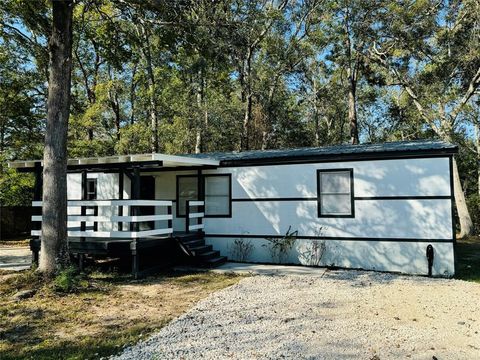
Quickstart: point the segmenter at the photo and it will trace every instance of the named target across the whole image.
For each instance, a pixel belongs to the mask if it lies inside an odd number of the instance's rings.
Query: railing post
[[[173,223],[171,217],[169,220],[168,218],[167,225],[168,229],[171,229],[173,227]],[[172,205],[168,205],[170,206],[167,206],[167,215],[172,215]]]
[[[87,171],[83,170],[81,174],[81,192],[82,190],[81,199],[83,200],[87,200],[88,196],[87,181]],[[80,271],[83,271],[84,259],[84,255],[82,254],[78,254],[78,264]],[[86,231],[86,222],[81,220],[80,225],[80,231]],[[81,207],[81,214],[82,216],[86,216],[87,212],[87,207],[83,205]],[[80,237],[80,242],[84,242],[85,241],[85,237]],[[67,206],[67,220],[68,218],[68,204]]]
[[[33,201],[42,201],[43,176],[42,171],[42,167],[40,162],[35,162],[35,183],[34,190]],[[34,244],[34,240],[42,238],[39,236],[35,236],[30,243],[30,248],[32,252],[32,265],[38,266],[39,262],[39,258],[40,244]],[[39,208],[34,207],[32,214],[35,215],[43,215],[43,205]],[[42,226],[42,222],[35,222],[31,225],[33,230],[41,230]]]
[[[124,173],[123,169],[119,171],[119,191],[118,196],[119,200],[122,200],[123,198],[124,186]],[[123,222],[119,221],[117,225],[118,229],[118,231],[123,231]],[[119,216],[123,216],[123,206],[118,206],[118,214]]]
[[[186,207],[185,212],[186,216],[185,220],[186,232],[189,233],[190,231],[190,200],[187,200],[186,203]]]
[[[204,215],[205,209],[205,203],[203,200],[202,203],[204,205],[199,206],[198,211],[199,213],[203,213]],[[197,222],[199,225],[203,224],[203,217],[199,217]],[[201,229],[197,229],[197,232],[201,232],[204,231],[200,228]]]

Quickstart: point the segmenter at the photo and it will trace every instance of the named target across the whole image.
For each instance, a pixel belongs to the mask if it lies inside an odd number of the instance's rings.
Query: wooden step
[[[204,261],[201,265],[202,267],[211,268],[217,267],[222,265],[227,261],[227,257],[225,256],[216,256],[218,257],[211,258]]]
[[[195,240],[185,241],[181,241],[183,245],[189,247],[187,248],[192,248],[196,247],[205,246],[205,240],[203,239],[197,239]]]
[[[213,250],[213,249],[212,245],[201,245],[203,246],[189,247],[189,250],[196,256]]]
[[[209,251],[199,254],[196,256],[199,260],[204,261],[220,256],[220,252],[216,250],[212,250],[210,251]]]

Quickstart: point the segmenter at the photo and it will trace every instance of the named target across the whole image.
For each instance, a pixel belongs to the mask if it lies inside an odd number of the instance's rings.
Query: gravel
[[[191,310],[175,320],[148,339],[126,349],[114,359],[358,359],[480,359],[480,285],[457,280],[402,276],[380,273],[356,271],[328,271],[322,276],[294,275],[256,276],[245,278],[236,285],[213,294],[199,303]]]

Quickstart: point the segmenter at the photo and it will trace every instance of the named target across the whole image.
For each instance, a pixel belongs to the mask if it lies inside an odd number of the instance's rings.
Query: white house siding
[[[148,174],[155,177],[155,198],[161,200],[169,200],[173,201],[172,212],[174,216],[173,222],[173,227],[174,231],[185,231],[185,218],[176,218],[176,177],[179,175],[193,175],[197,174],[197,171],[166,171],[162,172]],[[157,210],[157,214],[161,212]]]
[[[449,157],[416,159],[353,161],[283,165],[236,167],[224,167],[213,170],[203,170],[205,174],[223,173],[232,175],[232,218],[204,218],[207,241],[222,254],[231,257],[233,242],[242,237],[255,247],[247,260],[251,262],[273,262],[265,236],[284,235],[290,225],[292,230],[298,230],[299,238],[285,262],[312,265],[305,255],[313,241],[325,241],[326,251],[321,264],[350,268],[357,268],[418,274],[427,273],[426,246],[431,243],[435,248],[434,275],[450,275],[454,273],[454,266]],[[317,169],[341,169],[353,168],[355,218],[317,218]],[[195,175],[197,171],[164,171],[141,174],[155,177],[155,199],[176,200],[176,176],[181,175]],[[88,178],[98,178],[98,199],[118,198],[118,175],[111,173],[89,173]],[[68,174],[68,199],[81,199],[81,174]],[[184,230],[184,219],[175,218],[173,224],[175,232]],[[124,176],[124,198],[130,198],[130,180]],[[390,197],[409,197],[405,198],[386,199]],[[175,202],[172,211],[176,214]]]
[[[291,230],[298,230],[299,238],[286,261],[292,263],[309,263],[304,255],[311,241],[325,241],[326,249],[322,264],[351,268],[358,268],[420,274],[427,273],[426,247],[430,242],[435,250],[433,275],[450,275],[454,273],[453,236],[452,231],[452,205],[448,157],[393,160],[356,161],[264,166],[232,167],[209,170],[203,173],[232,173],[232,218],[208,218],[204,220],[208,243],[225,255],[230,256],[235,239],[243,238],[255,247],[248,260],[254,262],[272,262],[272,257],[268,249],[268,242],[261,237],[272,235],[283,235],[291,225]],[[355,218],[317,218],[317,169],[341,169],[352,168],[354,178]]]
[[[87,179],[97,179],[97,200],[103,200],[118,199],[119,195],[119,183],[118,174],[114,173],[87,173]],[[82,198],[81,173],[71,173],[67,175],[67,198],[70,200],[79,200]],[[98,209],[98,216],[111,216],[117,214],[117,208],[103,207],[99,206]],[[98,224],[98,231],[107,231],[116,230],[117,224],[106,223],[102,222]],[[125,175],[124,180],[124,190],[123,194],[124,198],[129,198],[130,190],[130,180]],[[81,207],[73,207],[69,209],[69,214],[74,215],[81,215]],[[80,228],[80,222],[68,222],[68,228]],[[87,231],[92,228],[93,223],[87,222],[86,225]],[[125,206],[124,213],[127,211]]]

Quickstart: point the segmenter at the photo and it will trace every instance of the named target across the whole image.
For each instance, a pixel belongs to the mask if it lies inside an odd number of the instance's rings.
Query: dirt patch
[[[13,274],[0,276],[0,359],[20,359],[24,358],[47,359],[77,358],[82,359],[97,358],[115,353],[124,345],[133,343],[162,327],[174,318],[179,316],[201,299],[214,291],[236,283],[241,278],[237,276],[202,273],[190,275],[167,274],[140,281],[133,281],[129,279],[110,277],[89,278],[87,286],[79,293],[60,295],[47,288],[40,288],[32,298],[19,301],[12,300],[11,296],[15,291]],[[4,285],[9,281],[9,286]]]

